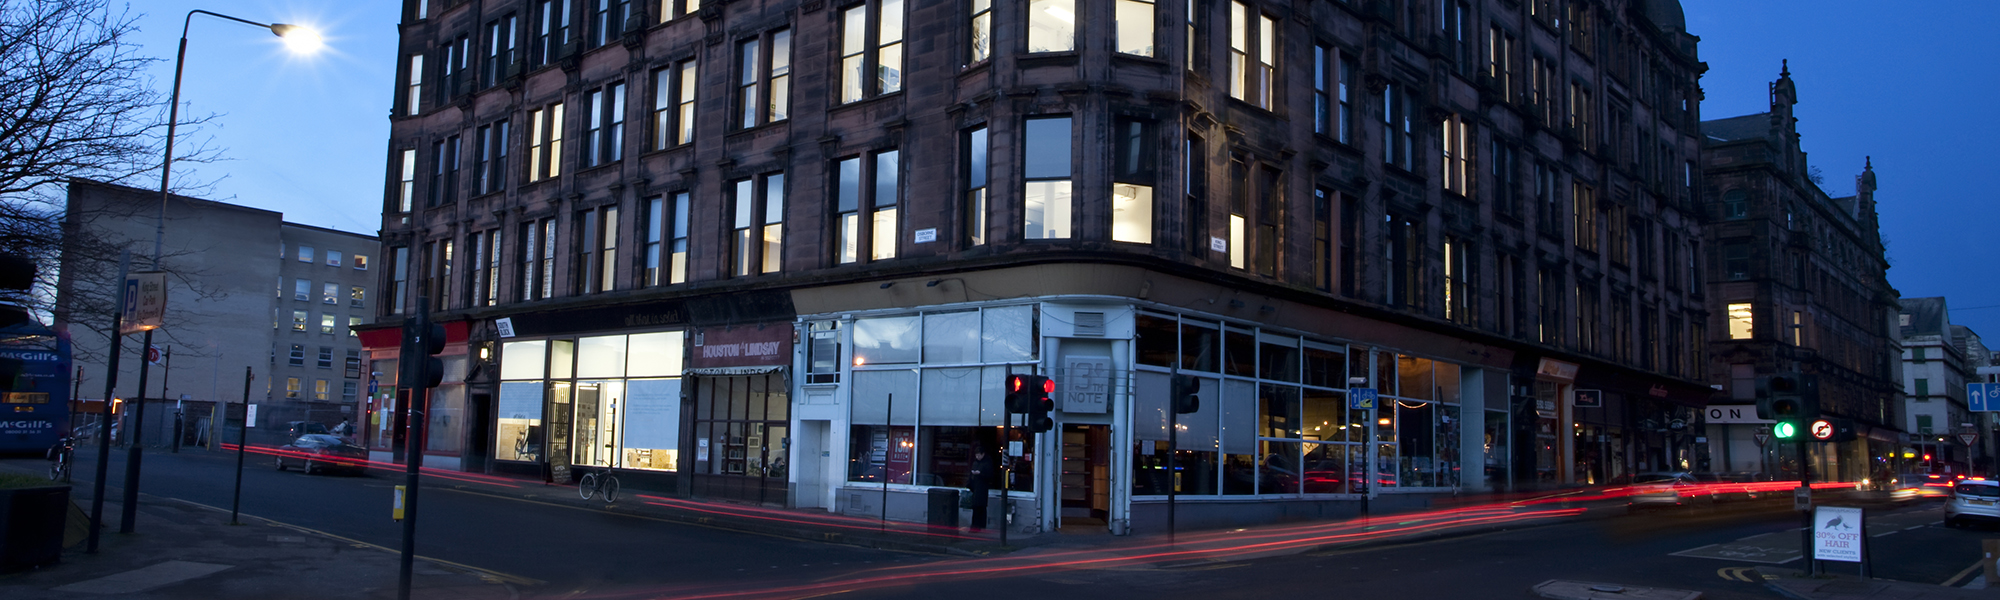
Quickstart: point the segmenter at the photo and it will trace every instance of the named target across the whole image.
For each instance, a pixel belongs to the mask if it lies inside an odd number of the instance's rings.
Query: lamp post
[[[203,10],[195,9],[186,15],[177,53],[174,82],[170,98],[170,109],[160,184],[160,206],[156,222],[156,234],[151,263],[152,272],[160,269],[164,232],[164,218],[169,198],[175,134],[177,127],[179,100],[189,32],[193,15],[202,14],[263,28],[284,39],[289,47],[301,52],[316,49],[320,42],[320,36],[310,28],[287,24],[265,24]],[[140,363],[138,394],[130,428],[128,459],[123,498],[120,533],[130,533],[134,531],[143,449],[142,438],[145,398],[150,361],[142,359]],[[143,335],[142,352],[150,352],[154,327],[147,327]],[[115,356],[119,346],[113,341],[111,352]]]

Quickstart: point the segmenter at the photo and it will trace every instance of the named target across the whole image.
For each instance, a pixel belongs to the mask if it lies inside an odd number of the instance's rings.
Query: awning
[[[712,367],[688,369],[684,372],[688,375],[701,376],[733,376],[765,374],[782,372],[786,367],[782,365],[768,365],[763,366]]]

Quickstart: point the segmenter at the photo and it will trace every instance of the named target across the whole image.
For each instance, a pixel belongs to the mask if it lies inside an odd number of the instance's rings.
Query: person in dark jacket
[[[998,461],[982,446],[975,449],[967,482],[971,514],[970,523],[970,530],[976,532],[981,531],[987,526],[987,509],[990,502],[988,496],[992,480],[999,475]]]

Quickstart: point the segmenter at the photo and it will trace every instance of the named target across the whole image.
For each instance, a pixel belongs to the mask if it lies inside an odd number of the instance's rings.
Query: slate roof
[[[1701,127],[1702,134],[1711,141],[1724,142],[1752,139],[1763,139],[1770,131],[1770,116],[1767,112],[1702,122]]]

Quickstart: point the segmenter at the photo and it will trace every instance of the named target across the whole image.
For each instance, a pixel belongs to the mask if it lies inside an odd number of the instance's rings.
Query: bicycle
[[[587,500],[591,499],[594,494],[599,495],[608,503],[614,503],[620,488],[619,480],[608,470],[601,472],[586,472],[579,481],[579,493],[582,499]]]
[[[53,481],[58,480],[70,483],[74,450],[73,437],[63,437],[48,450],[50,464],[48,472],[49,479]]]

